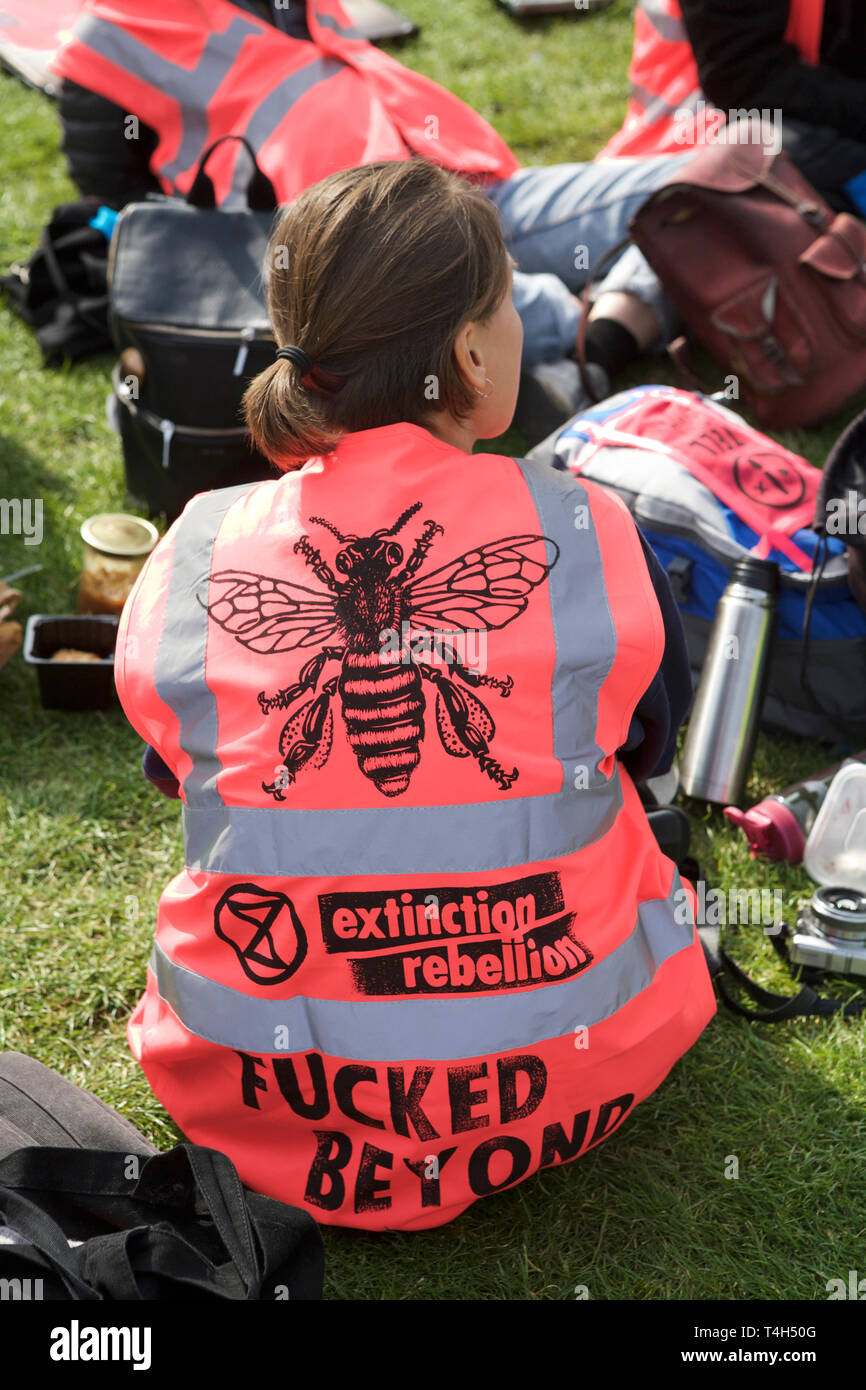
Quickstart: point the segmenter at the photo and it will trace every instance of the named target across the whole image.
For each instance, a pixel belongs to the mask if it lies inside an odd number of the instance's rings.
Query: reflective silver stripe
[[[650,125],[659,120],[668,119],[678,111],[694,109],[702,96],[701,90],[697,90],[689,94],[688,98],[674,106],[665,101],[662,97],[638,83],[630,82],[630,98],[642,111],[645,124]],[[669,15],[663,8],[660,0],[640,0],[640,7],[661,39],[668,42],[690,42],[682,20]]]
[[[677,112],[695,110],[702,97],[702,93],[699,88],[690,93],[687,98],[675,107],[640,85],[632,82],[630,90],[631,99],[643,110],[643,121],[648,125],[656,121],[674,116]]]
[[[568,981],[510,993],[352,1002],[300,997],[282,1000],[256,999],[175,964],[157,943],[151,959],[160,995],[187,1031],[214,1044],[255,1054],[276,1054],[277,1029],[288,1029],[288,1051],[293,1053],[311,1050],[349,1060],[401,1061],[414,1058],[443,1061],[525,1048],[604,1021],[650,986],[663,962],[693,944],[694,925],[677,921],[679,878],[675,873],[670,898],[647,901],[640,906],[635,930],[611,955]]]
[[[221,764],[217,755],[217,703],[204,678],[208,614],[195,598],[205,576],[209,573],[212,550],[219,524],[234,501],[256,484],[248,483],[207,493],[184,512],[177,525],[163,624],[154,669],[154,684],[159,697],[176,713],[180,724],[179,744],[190,757],[193,765],[183,784],[186,797],[194,804],[197,798],[212,800]],[[191,667],[198,675],[195,699],[186,698]],[[196,518],[204,510],[208,522],[202,525]]]
[[[363,34],[351,23],[347,26],[342,26],[336,18],[328,14],[323,14],[319,12],[318,6],[313,3],[312,7],[314,12],[316,22],[322,27],[329,29],[340,36],[355,39],[363,39]]]
[[[232,66],[246,37],[262,34],[262,25],[240,17],[233,19],[224,33],[210,33],[195,68],[188,69],[169,60],[134,38],[124,28],[105,20],[85,16],[76,26],[76,38],[103,57],[159,89],[179,103],[182,132],[180,146],[174,158],[160,168],[160,174],[172,182],[198,160],[209,137],[207,107]],[[319,82],[345,70],[345,65],[336,58],[322,56],[289,74],[263,98],[240,133],[246,134],[257,151],[296,101]],[[238,159],[233,187],[247,184],[249,174],[245,160]]]
[[[190,869],[241,876],[304,877],[356,874],[470,873],[511,867],[566,856],[602,837],[611,827],[623,801],[619,777],[594,789],[567,790],[554,795],[445,806],[304,810],[215,806],[182,807],[186,863]]]
[[[593,788],[600,784],[595,767],[605,754],[594,738],[601,687],[611,669],[616,652],[617,637],[605,586],[601,552],[584,484],[568,470],[555,469],[537,459],[515,461],[527,485],[544,534],[556,540],[561,552],[547,579],[556,651],[556,661],[551,692],[553,723],[553,752],[563,765],[563,790],[572,789],[570,802],[579,802],[583,792],[574,792],[576,768],[585,768],[591,775]],[[567,817],[571,812],[564,808],[562,814]],[[580,817],[579,806],[573,810]]]
[[[320,57],[287,76],[265,97],[253,113],[246,127],[239,132],[246,135],[254,149],[258,151],[283,119],[290,108],[298,99],[319,83],[346,71],[346,64],[333,57]]]
[[[641,0],[640,8],[646,15],[653,27],[662,39],[671,42],[688,41],[685,27],[681,19],[672,16],[665,11],[660,0]]]
[[[75,27],[76,38],[115,65],[154,86],[180,104],[182,136],[177,155],[160,169],[163,178],[171,180],[191,166],[203,152],[208,135],[207,107],[234,60],[242,42],[249,36],[261,33],[260,25],[240,17],[233,19],[224,33],[213,32],[209,35],[196,66],[189,70],[166,58],[132,36],[121,26],[100,18],[84,16]]]

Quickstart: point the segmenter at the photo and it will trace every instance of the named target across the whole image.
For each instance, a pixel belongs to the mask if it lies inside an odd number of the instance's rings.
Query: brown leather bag
[[[761,425],[779,428],[816,424],[866,389],[866,225],[847,213],[835,214],[783,153],[774,154],[762,145],[760,127],[745,131],[741,121],[725,143],[706,146],[647,199],[630,223],[630,237],[653,267],[685,326],[738,381],[739,391]],[[683,339],[670,346],[674,358],[683,361]]]

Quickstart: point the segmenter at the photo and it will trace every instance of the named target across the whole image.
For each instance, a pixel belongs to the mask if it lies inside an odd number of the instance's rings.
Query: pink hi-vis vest
[[[595,158],[606,158],[618,156],[645,157],[663,153],[682,153],[688,145],[702,142],[684,138],[678,117],[697,110],[703,100],[696,63],[683,21],[679,0],[639,0],[635,15],[635,37],[629,73],[630,94],[624,125]],[[819,60],[825,0],[791,0],[784,41],[797,49],[805,63],[815,66]],[[714,122],[709,133],[712,138],[719,127]]]
[[[337,0],[307,0],[306,15],[312,41],[294,39],[224,0],[86,0],[85,13],[52,65],[54,71],[120,105],[156,131],[159,139],[150,164],[167,192],[188,192],[202,151],[221,135],[245,134],[283,203],[292,201],[307,187],[336,171],[379,160],[405,159],[414,153],[455,171],[495,179],[506,178],[520,167],[506,145],[486,121],[455,96],[362,39]],[[216,149],[208,166],[219,202],[243,189],[249,176],[248,159],[236,141]]]
[[[274,480],[195,496],[145,565],[121,617],[116,660],[117,691],[129,719],[180,779],[186,865],[163,893],[145,993],[129,1024],[129,1040],[158,1098],[192,1141],[226,1151],[250,1187],[307,1209],[321,1222],[375,1229],[418,1229],[450,1221],[474,1201],[596,1146],[656,1087],[713,1016],[714,995],[693,922],[693,898],[655,842],[633,784],[615,755],[663,654],[664,627],[635,527],[622,502],[586,481],[536,462],[459,451],[415,425],[399,424],[345,436],[334,453]]]

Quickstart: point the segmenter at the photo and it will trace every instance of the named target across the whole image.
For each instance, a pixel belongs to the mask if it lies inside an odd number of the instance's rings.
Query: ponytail
[[[309,458],[331,452],[343,431],[330,420],[324,395],[313,386],[310,376],[302,377],[301,369],[292,362],[278,359],[251,381],[243,397],[242,408],[253,443],[260,452],[287,471]]]
[[[475,401],[453,354],[458,330],[468,321],[483,322],[497,310],[509,288],[509,263],[495,207],[485,194],[466,180],[422,158],[365,165],[336,173],[307,189],[281,216],[270,238],[264,272],[270,318],[277,342],[291,347],[248,385],[242,405],[254,445],[282,469],[296,468],[308,458],[331,452],[343,434],[402,422],[420,424],[434,411],[448,411],[457,419],[470,413]]]

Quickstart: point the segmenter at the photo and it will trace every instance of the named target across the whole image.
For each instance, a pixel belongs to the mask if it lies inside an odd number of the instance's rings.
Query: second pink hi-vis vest
[[[622,502],[584,481],[536,462],[459,451],[411,424],[349,434],[331,454],[279,479],[196,496],[147,562],[122,615],[116,657],[117,688],[128,718],[180,779],[186,865],[163,892],[145,992],[129,1024],[129,1040],[157,1096],[190,1140],[226,1151],[250,1187],[309,1210],[320,1222],[375,1229],[419,1229],[450,1221],[474,1201],[582,1154],[612,1133],[695,1041],[715,1010],[713,992],[693,921],[693,898],[655,842],[632,781],[616,759],[636,704],[654,677],[664,649],[664,627],[635,527]]]
[[[408,158],[414,153],[456,171],[489,179],[506,178],[520,166],[505,143],[485,120],[455,96],[362,39],[337,0],[307,0],[306,13],[311,41],[295,39],[225,0],[86,0],[84,13],[51,69],[123,107],[158,133],[150,165],[167,192],[188,192],[202,151],[226,133],[246,135],[283,203],[291,202],[307,187],[334,172],[375,161]],[[218,148],[208,165],[219,201],[241,193],[249,176],[248,162],[236,141]]]
[[[622,127],[596,158],[621,156],[644,157],[665,153],[682,153],[691,140],[683,141],[677,118],[684,113],[694,112],[703,99],[695,60],[683,21],[679,0],[639,0],[635,15],[635,37],[629,73],[630,95],[625,119]],[[825,0],[790,0],[789,17],[783,40],[796,48],[805,62],[815,66],[819,59]]]

